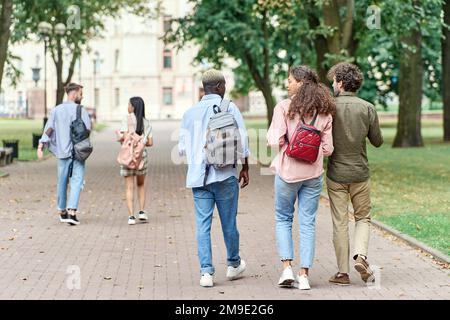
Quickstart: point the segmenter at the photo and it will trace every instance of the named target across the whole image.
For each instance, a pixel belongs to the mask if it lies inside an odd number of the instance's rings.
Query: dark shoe
[[[79,220],[78,220],[76,215],[72,215],[68,214],[68,217],[67,222],[71,225],[78,225],[80,224]]]
[[[69,216],[67,212],[68,211],[63,211],[61,212],[60,213],[60,222],[64,223],[67,222],[68,222]]]
[[[361,277],[362,280],[367,283],[368,282],[374,282],[375,280],[374,274],[370,267],[368,263],[365,259],[358,255],[355,262],[355,269],[360,273]]]
[[[344,286],[350,285],[350,282],[349,275],[347,274],[337,272],[334,276],[329,279],[329,282],[332,283],[339,285]]]

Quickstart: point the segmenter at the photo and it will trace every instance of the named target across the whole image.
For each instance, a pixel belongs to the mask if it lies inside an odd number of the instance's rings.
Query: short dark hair
[[[344,90],[350,92],[357,92],[361,86],[363,82],[364,78],[363,74],[360,69],[356,65],[349,63],[345,62],[341,62],[333,66],[328,72],[327,77],[331,82],[335,76],[338,83],[342,81]]]
[[[66,94],[68,94],[73,91],[80,91],[78,90],[83,89],[83,86],[80,85],[75,83],[71,83],[66,86],[65,85],[65,90]]]

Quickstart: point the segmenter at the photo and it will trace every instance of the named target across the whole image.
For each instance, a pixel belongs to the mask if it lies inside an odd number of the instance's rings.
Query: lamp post
[[[40,56],[38,55],[36,55],[36,66],[34,68],[30,68],[32,69],[32,79],[35,83],[35,87],[37,87],[40,80],[40,74],[41,68],[39,66]]]
[[[48,119],[47,116],[47,53],[48,43],[50,39],[50,34],[52,30],[52,25],[49,23],[44,21],[38,24],[38,30],[41,37],[44,41],[44,117],[43,121],[44,129]]]

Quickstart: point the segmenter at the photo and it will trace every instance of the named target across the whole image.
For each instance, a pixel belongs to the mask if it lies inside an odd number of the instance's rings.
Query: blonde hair
[[[214,69],[210,69],[206,71],[205,71],[202,76],[202,82],[204,86],[213,85],[214,85],[220,82],[225,82],[225,78],[222,72],[218,70]]]

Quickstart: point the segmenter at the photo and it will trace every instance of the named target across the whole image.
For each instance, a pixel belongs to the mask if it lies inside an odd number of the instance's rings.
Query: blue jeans
[[[294,256],[292,233],[292,225],[295,208],[294,207],[297,197],[299,202],[298,209],[300,261],[301,268],[310,268],[313,264],[315,248],[315,224],[319,201],[323,183],[323,176],[320,177],[296,183],[288,183],[283,180],[277,175],[275,178],[275,201],[276,223],[276,233],[278,252],[282,261],[287,260],[293,260]]]
[[[233,176],[223,181],[212,183],[203,187],[193,188],[193,192],[196,216],[196,231],[198,250],[198,255],[202,274],[208,273],[213,275],[215,271],[212,260],[211,237],[210,233],[214,208],[217,205],[227,252],[227,265],[235,267],[240,266],[239,245],[239,234],[236,221],[239,191],[239,184],[237,179]]]
[[[58,159],[58,174],[57,197],[57,202],[58,210],[62,211],[68,209],[77,210],[81,191],[83,187],[84,181],[85,168],[85,164],[76,160],[74,161],[73,168],[72,176],[70,179],[70,192],[68,206],[67,203],[67,190],[69,179],[68,175],[69,171],[69,167],[72,160],[69,158],[65,159]]]

